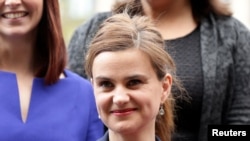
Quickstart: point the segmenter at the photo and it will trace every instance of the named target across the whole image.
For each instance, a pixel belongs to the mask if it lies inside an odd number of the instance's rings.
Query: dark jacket
[[[102,138],[101,138],[96,141],[109,141],[109,139],[108,136],[109,138],[108,132],[109,131],[107,131]],[[155,141],[162,141],[157,137],[156,136]]]
[[[213,124],[250,124],[250,32],[243,24],[233,17],[217,17],[211,14],[210,16],[202,20],[200,27],[201,36],[200,37],[203,76],[204,84],[204,90],[202,112],[200,124],[199,141],[207,141],[207,133],[208,125]],[[97,31],[99,26],[105,19],[111,15],[111,13],[99,13],[90,20],[78,28],[75,32],[71,40],[68,48],[69,54],[69,65],[70,69],[85,77],[83,67],[84,57],[89,44],[91,40]]]

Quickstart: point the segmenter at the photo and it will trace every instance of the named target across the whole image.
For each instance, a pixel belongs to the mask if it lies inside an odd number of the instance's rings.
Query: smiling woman
[[[171,141],[171,135],[174,129],[173,114],[174,101],[172,97],[172,86],[182,89],[175,76],[175,65],[172,59],[164,49],[164,42],[162,37],[147,17],[136,17],[131,18],[125,13],[115,15],[109,18],[102,24],[100,29],[92,41],[86,56],[85,70],[87,75],[92,81],[94,88],[95,97],[99,114],[101,119],[108,128],[107,132],[99,141],[129,141],[133,140],[140,141],[155,141]]]
[[[66,63],[66,49],[63,38],[61,26],[58,0],[0,0],[0,7],[1,14],[0,21],[0,112],[0,141],[32,141],[36,140],[45,141],[96,141],[96,139],[103,135],[103,124],[98,118],[97,112],[94,99],[92,87],[89,82],[70,71],[65,69]]]

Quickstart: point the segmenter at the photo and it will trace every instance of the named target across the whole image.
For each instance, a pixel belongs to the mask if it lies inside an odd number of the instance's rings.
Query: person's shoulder
[[[203,31],[207,30],[210,31],[217,31],[221,37],[222,36],[223,36],[227,38],[229,37],[235,39],[239,36],[243,36],[250,33],[248,28],[240,21],[236,18],[232,16],[222,16],[211,14],[202,21],[203,28],[204,26]]]
[[[95,26],[99,25],[106,19],[112,15],[112,13],[110,12],[99,12],[95,14],[88,20],[86,21],[88,22],[84,22],[79,28],[81,28],[79,29],[84,28],[84,26]]]
[[[78,94],[84,93],[85,94],[81,96],[82,98],[87,97],[92,97],[93,93],[93,87],[91,83],[88,79],[82,77],[78,74],[74,72],[70,71],[72,70],[65,69],[64,71],[67,83],[67,87],[73,88],[75,92],[76,90]]]
[[[81,41],[81,44],[83,41],[81,40],[87,40],[87,44],[90,41],[89,38],[85,38],[87,37],[91,37],[92,38],[93,36],[97,31],[99,27],[103,22],[106,19],[112,15],[112,13],[110,12],[100,12],[95,14],[87,20],[85,21],[77,27],[69,45],[70,49],[72,45],[78,45],[76,46],[80,47],[83,45],[79,45],[77,42]],[[84,46],[84,43],[83,44]]]
[[[112,13],[109,11],[105,12],[99,12],[94,15],[93,18],[99,20],[107,19],[108,17],[112,16]]]
[[[82,77],[78,74],[68,69],[66,69],[64,70],[65,74],[65,78],[66,76],[68,80],[69,78],[70,81],[74,81],[80,83],[88,85],[90,84],[90,81],[85,78]]]
[[[246,30],[247,28],[240,20],[232,16],[216,16],[216,18],[215,18],[217,22],[216,22],[217,24],[216,25],[220,28],[224,28],[228,29],[231,28],[235,30],[239,30],[241,29]]]

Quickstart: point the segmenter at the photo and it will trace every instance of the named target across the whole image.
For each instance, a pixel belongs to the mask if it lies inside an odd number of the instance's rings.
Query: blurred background
[[[92,17],[95,13],[100,12],[109,11],[111,7],[115,0],[59,0],[60,4],[62,20],[63,32],[65,39],[66,44],[68,45],[70,39],[74,32],[76,28]],[[250,0],[221,0],[228,3],[229,3],[233,12],[233,16],[237,18],[238,19],[250,29]]]

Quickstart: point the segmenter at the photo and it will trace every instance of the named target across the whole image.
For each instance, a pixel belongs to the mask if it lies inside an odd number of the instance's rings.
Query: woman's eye
[[[137,86],[142,83],[142,81],[137,79],[133,79],[135,80],[130,80],[127,85],[130,87]]]
[[[113,84],[111,82],[107,81],[103,81],[99,83],[99,87],[108,88],[114,87],[113,86]]]

